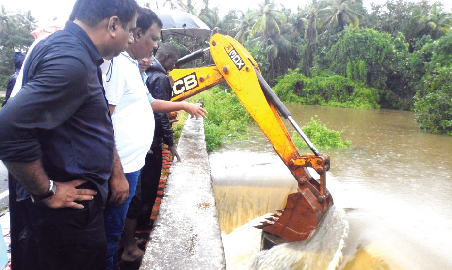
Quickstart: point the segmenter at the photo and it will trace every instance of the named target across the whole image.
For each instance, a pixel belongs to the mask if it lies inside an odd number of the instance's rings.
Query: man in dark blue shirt
[[[138,6],[135,0],[78,0],[71,15],[75,22],[68,21],[64,30],[58,31],[38,43],[31,52],[25,63],[22,88],[0,111],[0,158],[18,183],[17,198],[26,210],[24,218],[30,240],[25,251],[28,262],[23,269],[104,269],[106,247],[103,212],[109,194],[111,203],[120,203],[128,197],[128,184],[125,178],[116,152],[112,127],[98,66],[106,59],[111,59],[125,49],[130,41],[130,31],[135,28]]]

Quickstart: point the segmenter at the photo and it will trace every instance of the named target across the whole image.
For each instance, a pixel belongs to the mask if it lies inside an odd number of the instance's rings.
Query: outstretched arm
[[[155,101],[151,103],[154,112],[167,112],[183,110],[190,114],[192,118],[193,116],[197,119],[201,116],[204,118],[206,118],[207,111],[203,108],[195,104],[190,103],[186,102],[173,102],[156,99]]]

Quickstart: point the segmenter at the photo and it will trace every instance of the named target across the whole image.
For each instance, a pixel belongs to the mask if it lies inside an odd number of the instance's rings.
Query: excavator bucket
[[[277,212],[267,220],[257,227],[262,228],[268,238],[275,244],[279,241],[299,241],[307,239],[314,231],[329,207],[333,204],[333,200],[326,187],[326,174],[330,166],[330,161],[327,155],[319,153],[293,119],[290,113],[263,78],[260,73],[257,63],[246,49],[238,42],[232,38],[217,33],[210,38],[210,49],[203,49],[195,52],[177,61],[176,66],[180,66],[202,56],[209,50],[215,63],[215,66],[187,69],[175,69],[170,74],[174,81],[172,101],[183,100],[222,82],[226,81],[272,144],[276,152],[284,163],[288,167],[298,184],[298,192],[289,195],[285,209]],[[280,116],[288,120],[303,139],[314,154],[301,156],[298,152]],[[308,168],[312,168],[320,177],[315,179],[308,173]]]
[[[332,196],[328,192],[326,196],[319,194],[317,187],[319,183],[315,180],[312,180],[305,184],[305,187],[299,188],[297,193],[293,193],[289,195],[284,210],[279,210],[260,225],[255,227],[262,229],[265,233],[264,236],[269,243],[264,244],[264,250],[276,244],[291,241],[299,241],[306,240],[309,236],[313,234],[317,226],[326,212],[333,203]]]

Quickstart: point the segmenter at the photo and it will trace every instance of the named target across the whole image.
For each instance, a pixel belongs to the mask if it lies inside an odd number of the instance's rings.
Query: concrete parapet
[[[173,270],[187,270],[191,269],[216,270],[226,269],[224,254],[211,180],[210,175],[210,166],[206,149],[203,122],[202,118],[197,120],[188,118],[184,127],[178,146],[178,152],[183,162],[173,162],[160,206],[159,212],[152,231],[140,269]]]

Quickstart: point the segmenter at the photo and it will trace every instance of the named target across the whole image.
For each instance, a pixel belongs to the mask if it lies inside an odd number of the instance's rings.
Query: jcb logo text
[[[195,73],[192,73],[174,82],[173,89],[173,96],[179,95],[180,94],[186,91],[193,89],[198,86],[198,82]]]

